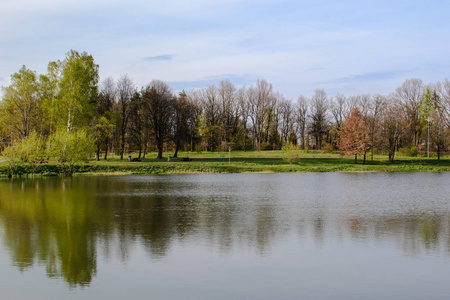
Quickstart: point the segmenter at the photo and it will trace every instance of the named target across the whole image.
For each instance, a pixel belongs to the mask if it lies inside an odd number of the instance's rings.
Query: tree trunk
[[[373,142],[372,140],[371,153],[371,161],[373,162],[374,151]]]
[[[389,149],[389,161],[392,162],[394,161],[395,149],[391,149],[390,151]]]
[[[175,158],[177,158],[177,155],[180,147],[181,141],[180,139],[177,139],[175,143],[175,152],[173,156]]]
[[[99,158],[101,145],[99,143],[97,146],[96,157],[96,161],[98,161],[101,159]]]
[[[158,143],[158,152],[157,159],[161,159],[163,158],[162,153],[163,155],[163,143]]]
[[[120,153],[120,159],[123,160],[124,150],[125,146],[124,141],[124,136],[122,136],[121,148]]]
[[[105,151],[104,160],[107,160],[108,148],[108,139],[106,139],[105,146]]]
[[[357,164],[357,154],[355,154],[355,164]]]
[[[437,160],[440,161],[440,151],[441,153],[440,148],[441,148],[438,142],[437,149]]]

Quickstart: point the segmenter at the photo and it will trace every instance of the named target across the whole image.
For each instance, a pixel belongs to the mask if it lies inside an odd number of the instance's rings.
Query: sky
[[[315,89],[324,89],[328,95],[390,94],[408,78],[419,78],[428,84],[450,78],[450,23],[448,19],[450,1],[381,0],[377,1],[355,0],[317,0],[313,1],[291,0],[149,0],[145,1],[135,0],[122,1],[108,0],[0,0],[0,86],[10,85],[10,76],[24,66],[41,74],[45,73],[48,62],[64,58],[70,49],[91,54],[99,66],[101,80],[109,76],[117,79],[127,74],[139,88],[156,79],[166,81],[175,92],[217,84],[224,78],[238,86],[255,84],[257,79],[264,79],[288,99],[297,99],[300,95],[311,96]]]

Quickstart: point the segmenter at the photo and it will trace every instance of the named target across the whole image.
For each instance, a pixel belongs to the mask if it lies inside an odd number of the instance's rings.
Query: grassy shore
[[[353,157],[343,157],[338,154],[324,154],[316,151],[300,152],[296,153],[299,157],[296,162],[290,163],[282,158],[291,155],[278,151],[256,151],[252,152],[232,152],[230,158],[228,153],[207,152],[201,153],[184,152],[179,154],[177,158],[167,159],[174,153],[165,153],[165,158],[161,160],[156,159],[156,153],[151,153],[139,162],[131,162],[127,159],[121,160],[116,156],[103,160],[98,161],[92,160],[74,165],[74,175],[112,175],[135,174],[178,174],[201,173],[253,173],[298,172],[391,172],[450,171],[450,157],[444,157],[438,162],[436,158],[410,157],[397,157],[393,162],[389,162],[385,156],[375,156],[373,162],[369,156],[364,165],[361,158],[356,165]],[[34,175],[41,176],[59,175],[60,165],[55,161],[50,160],[49,162],[38,166]],[[32,173],[31,167],[26,164],[21,164],[16,168],[14,173],[18,176],[28,175]],[[0,175],[7,176],[11,173],[6,160],[0,156]],[[182,161],[182,157],[189,157],[191,161]],[[132,157],[138,157],[134,153]]]

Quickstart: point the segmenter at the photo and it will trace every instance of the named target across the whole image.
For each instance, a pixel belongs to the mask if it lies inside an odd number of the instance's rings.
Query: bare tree
[[[376,142],[377,136],[379,139],[379,128],[380,120],[386,105],[386,97],[380,95],[376,95],[372,98],[370,108],[366,119],[368,128],[370,145],[371,151],[371,160],[373,161],[374,150]]]
[[[157,159],[162,159],[164,143],[170,139],[171,127],[173,120],[174,96],[166,82],[154,80],[146,87],[143,93],[143,100],[145,104],[146,114],[153,138],[154,138],[158,151]]]
[[[310,133],[315,139],[316,148],[320,150],[322,146],[323,140],[328,132],[328,121],[327,114],[329,107],[329,101],[327,95],[323,89],[316,89],[315,94],[311,99],[311,120]]]
[[[437,90],[439,97],[439,109],[442,116],[444,122],[449,129],[450,127],[450,81],[447,79],[445,79],[442,84],[440,83],[437,84]]]
[[[421,130],[420,121],[420,110],[421,102],[423,94],[423,85],[422,80],[414,78],[413,79],[409,79],[404,82],[401,87],[397,88],[396,93],[395,91],[394,96],[401,105],[399,108],[404,110],[406,114],[408,122],[407,125],[409,130],[408,141],[411,146],[418,145],[419,139],[419,135]]]
[[[195,90],[193,90],[186,92],[187,101],[191,104],[192,112],[192,117],[188,119],[188,124],[187,124],[189,132],[190,145],[191,151],[194,151],[194,139],[198,137],[198,130],[201,125],[200,118],[201,112],[202,114],[201,103],[201,97],[199,96],[200,92]]]
[[[269,137],[269,132],[271,128],[273,118],[273,114],[275,107],[276,100],[273,93],[273,89],[271,84],[264,80],[258,80],[256,87],[250,87],[247,91],[248,98],[250,106],[250,118],[252,122],[253,132],[254,137],[257,143],[267,142]]]
[[[223,136],[224,129],[221,125],[221,102],[219,98],[218,88],[213,85],[201,90],[200,95],[201,107],[203,108],[201,122],[202,120],[201,129],[201,135],[204,140],[212,150],[218,147]]]
[[[344,120],[345,114],[347,114],[347,97],[341,94],[337,94],[334,98],[330,99],[330,111],[332,116],[335,122],[330,124],[330,134],[331,142],[336,148],[339,139],[338,134]]]
[[[282,96],[278,103],[278,114],[280,117],[280,125],[281,137],[284,142],[288,141],[289,138],[292,133],[294,133],[294,109],[291,100],[288,100],[283,97]]]
[[[130,104],[131,98],[135,90],[134,84],[131,79],[127,75],[123,75],[117,82],[117,89],[118,109],[121,118],[120,123],[118,127],[120,136],[120,159],[122,160],[124,155],[126,139],[126,134],[130,113]]]
[[[402,134],[404,130],[405,117],[404,113],[401,109],[400,103],[396,100],[395,96],[391,96],[388,102],[387,101],[386,109],[381,117],[381,135],[382,141],[384,148],[388,151],[389,161],[393,162],[399,139]]]
[[[239,107],[239,111],[240,119],[242,124],[243,132],[243,150],[246,151],[247,147],[247,143],[248,129],[247,127],[249,119],[250,109],[249,102],[247,96],[247,90],[245,87],[241,87],[237,92],[237,98]]]
[[[175,150],[174,157],[176,158],[182,142],[187,142],[190,136],[190,124],[194,123],[196,118],[196,108],[193,103],[190,102],[187,94],[183,91],[174,100],[173,123],[173,141],[175,145]]]
[[[344,121],[344,117],[347,111],[347,97],[341,94],[337,94],[332,100],[330,104],[330,110],[335,122],[338,131]]]
[[[128,133],[129,141],[134,143],[133,144],[138,147],[139,151],[138,158],[141,158],[142,153],[143,149],[145,152],[145,132],[144,127],[145,129],[144,110],[144,102],[142,96],[143,95],[136,90],[130,100],[130,114],[128,125]]]
[[[116,100],[116,88],[114,80],[112,77],[107,77],[101,82],[100,87],[100,95],[98,104],[97,109],[97,113],[103,115],[107,113],[107,112],[111,112],[114,104]]]
[[[236,88],[230,81],[226,80],[222,80],[217,90],[219,98],[220,108],[220,124],[223,128],[223,135],[222,140],[227,142],[231,141],[232,136],[236,134],[238,125],[239,115],[238,104],[236,96]]]
[[[302,95],[298,98],[296,106],[296,115],[297,133],[300,137],[301,142],[301,146],[304,150],[305,149],[307,148],[307,144],[306,139],[307,135],[308,111],[308,107],[309,99]]]
[[[114,105],[116,101],[116,94],[117,96],[116,89],[114,79],[111,77],[107,77],[101,82],[99,99],[97,107],[97,112],[98,116],[103,116],[111,123],[113,123],[113,117],[111,113],[113,110]],[[108,144],[111,138],[107,135],[104,135],[105,138],[103,142],[105,147],[105,151],[104,158],[106,161],[108,152]],[[97,151],[99,152],[99,148]]]
[[[219,121],[220,103],[219,103],[217,87],[213,85],[202,90],[201,99],[204,112],[204,116],[207,123],[213,126],[218,125]]]

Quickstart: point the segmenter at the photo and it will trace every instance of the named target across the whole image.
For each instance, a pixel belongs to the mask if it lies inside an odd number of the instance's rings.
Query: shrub
[[[406,147],[403,147],[398,150],[398,155],[401,156],[410,156],[410,148]]]
[[[283,155],[283,160],[291,164],[298,162],[299,158],[300,149],[299,146],[291,144],[292,143],[287,143],[286,145],[285,143],[283,150],[284,154]]]
[[[62,173],[67,176],[71,176],[74,170],[73,169],[75,163],[87,160],[94,151],[95,149],[91,136],[84,130],[72,131],[68,132],[64,130],[56,131],[51,138],[52,142],[52,147],[49,151],[49,154],[56,157],[60,163]]]
[[[195,151],[200,154],[202,153],[203,147],[200,145],[195,145]]]

